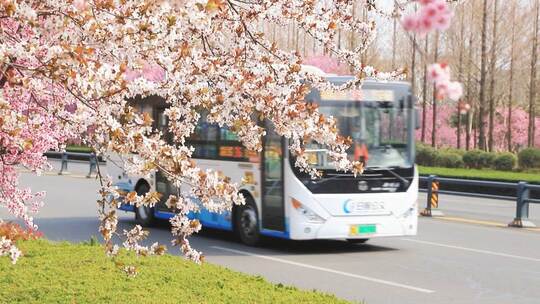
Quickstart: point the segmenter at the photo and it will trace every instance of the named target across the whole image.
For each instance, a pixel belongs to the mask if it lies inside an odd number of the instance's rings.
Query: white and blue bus
[[[356,177],[349,173],[339,172],[327,161],[326,148],[315,143],[308,144],[307,148],[310,164],[322,172],[322,177],[314,179],[294,167],[295,158],[288,150],[287,140],[275,133],[268,122],[261,122],[267,129],[261,154],[246,150],[230,130],[207,122],[203,114],[189,143],[195,148],[193,158],[200,167],[216,170],[239,184],[244,181],[239,190],[247,200],[245,205],[233,207],[232,211],[220,214],[203,211],[189,215],[200,220],[203,226],[236,232],[245,244],[256,244],[262,236],[276,237],[296,240],[319,239],[345,239],[351,242],[365,242],[368,238],[415,235],[417,231],[417,216],[418,172],[415,166],[414,134],[416,123],[414,101],[409,83],[403,82],[389,82],[365,81],[360,91],[328,92],[313,90],[306,96],[306,101],[317,103],[321,112],[336,119],[340,134],[352,137],[353,143],[348,152],[351,159],[364,161],[366,166],[363,174]],[[127,176],[120,171],[116,172],[111,164],[110,172],[119,187],[142,194],[151,190],[163,193],[163,200],[153,208],[121,205],[120,210],[134,212],[137,222],[143,225],[150,225],[158,219],[168,219],[174,215],[164,203],[168,196],[176,191],[163,175],[158,172],[149,178]],[[140,111],[148,112],[153,116],[155,128],[167,135],[167,118],[164,114],[166,103],[159,100],[136,103]],[[351,77],[327,77],[333,84],[343,84]]]

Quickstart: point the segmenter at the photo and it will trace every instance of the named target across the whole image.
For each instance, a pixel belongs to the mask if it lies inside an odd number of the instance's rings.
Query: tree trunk
[[[461,22],[460,27],[460,44],[459,59],[458,78],[461,84],[463,82],[463,64],[464,42],[464,29],[465,31],[464,21],[465,11],[463,11],[461,15],[460,22]],[[462,118],[460,106],[464,105],[462,99],[458,102],[457,109],[457,148],[460,149],[461,147],[461,116]]]
[[[483,14],[482,18],[481,41],[481,60],[480,85],[479,116],[478,125],[479,123],[478,138],[478,145],[479,149],[486,150],[485,133],[485,126],[484,122],[485,114],[485,98],[486,70],[486,59],[487,55],[486,49],[487,15],[487,0],[483,0]]]
[[[498,22],[497,13],[498,0],[494,0],[493,19],[493,23],[492,44],[491,48],[490,71],[490,77],[489,100],[489,118],[488,141],[488,150],[493,152],[494,146],[494,140],[493,133],[494,127],[495,103],[494,99],[495,81],[496,64],[497,56],[496,58],[497,36],[497,26]]]
[[[337,45],[338,49],[341,50],[342,46],[341,48],[342,40],[342,31],[341,29],[342,28],[338,29],[338,35],[337,40],[338,38]]]
[[[305,59],[307,56],[307,46],[306,42],[307,34],[306,32],[303,32],[303,55]]]
[[[512,152],[512,110],[513,88],[514,61],[515,35],[515,15],[516,5],[514,2],[512,5],[512,26],[511,43],[510,60],[509,83],[508,107],[507,124],[508,122],[507,129],[507,148],[509,152]]]
[[[350,31],[349,48],[353,52],[356,46],[355,40],[356,36],[354,31]],[[352,13],[352,17],[353,21],[355,21],[356,15],[356,0],[353,5]]]
[[[277,43],[276,40],[276,26],[274,23],[272,26],[272,42]]]
[[[299,28],[297,24],[294,24],[295,38],[295,51],[299,53],[299,35],[300,33]]]
[[[427,64],[429,48],[429,37],[427,34],[425,40],[425,44],[424,55],[425,53],[423,66],[424,68],[423,83],[422,92],[423,96],[422,107],[422,119],[421,136],[421,140],[424,144],[425,142],[426,127],[427,93]]]
[[[415,95],[416,91],[416,75],[415,71],[416,67],[416,34],[414,34],[412,44],[412,51],[411,70],[411,88],[413,96],[417,96]]]
[[[362,15],[362,21],[367,22],[368,18],[368,11],[364,5],[361,5]],[[368,65],[367,64],[367,47],[364,52],[361,53],[361,62],[362,66]]]
[[[474,23],[474,2],[471,2],[471,17],[470,19],[471,29],[469,37],[468,50],[468,62],[467,73],[468,71],[467,80],[467,102],[469,103],[470,107],[466,117],[467,121],[466,134],[466,150],[470,150],[471,137],[472,125],[474,109],[474,105],[472,101],[472,90],[473,82],[472,77],[473,55],[473,43],[474,29],[471,27]],[[473,83],[476,84],[476,82]]]
[[[432,132],[431,137],[432,143],[432,147],[436,147],[436,135],[437,109],[437,94],[436,90],[435,85],[433,85],[433,89],[432,108]],[[438,30],[435,34],[435,38],[434,57],[435,64],[438,60],[439,37],[439,35]]]
[[[312,56],[315,56],[316,54],[316,46],[317,40],[315,38],[311,38],[313,39],[312,52]]]
[[[532,46],[531,63],[530,85],[529,94],[529,114],[528,137],[528,147],[534,147],[535,143],[535,106],[536,84],[537,53],[538,51],[538,35],[539,25],[538,25],[540,5],[538,0],[537,0],[535,6],[535,26]]]
[[[393,28],[392,47],[392,60],[391,65],[392,70],[395,70],[396,53],[397,27],[397,16],[394,16],[393,21]],[[395,7],[394,10],[394,14],[397,14],[397,7]]]

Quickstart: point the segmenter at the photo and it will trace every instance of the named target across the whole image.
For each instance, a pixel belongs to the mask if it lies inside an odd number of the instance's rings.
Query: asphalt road
[[[540,303],[540,232],[511,228],[504,228],[428,218],[420,218],[418,237],[374,239],[363,245],[351,245],[342,241],[313,241],[303,242],[268,239],[263,246],[255,248],[245,246],[237,242],[232,234],[208,230],[192,238],[193,245],[204,252],[209,262],[219,264],[239,271],[262,276],[273,282],[293,285],[303,289],[325,291],[349,300],[380,304],[387,303]],[[97,181],[83,177],[87,172],[87,167],[82,164],[71,166],[72,176],[48,176],[38,177],[22,173],[22,184],[47,190],[46,206],[42,209],[37,219],[37,223],[48,238],[54,240],[85,241],[93,235],[98,235],[95,204]],[[453,217],[480,218],[485,220],[507,222],[513,218],[513,202],[446,195],[439,198],[444,212]],[[151,241],[170,243],[167,222],[151,230]],[[122,214],[120,229],[133,225],[132,214]],[[6,210],[0,210],[0,218],[6,218]],[[420,206],[425,203],[421,193]]]
[[[484,198],[457,195],[439,194],[439,209],[446,216],[497,222],[503,224],[508,224],[514,219],[516,212],[516,200],[511,200]],[[540,204],[529,204],[529,221],[540,228]],[[424,192],[419,192],[419,206],[424,209],[427,204],[426,200],[428,195]]]

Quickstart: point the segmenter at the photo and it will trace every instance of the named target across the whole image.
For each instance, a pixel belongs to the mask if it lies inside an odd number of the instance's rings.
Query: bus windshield
[[[311,100],[319,105],[319,111],[324,114],[333,117],[336,121],[339,132],[342,136],[349,136],[353,141],[347,152],[350,160],[363,161],[367,168],[411,167],[413,162],[410,141],[412,134],[409,120],[414,119],[413,112],[408,104],[410,101],[407,97],[409,93],[407,89],[395,89],[371,87],[360,91],[338,92],[316,92],[316,94],[310,94]],[[310,164],[318,169],[331,169],[335,167],[327,160],[325,148],[312,142],[307,145],[306,150]]]

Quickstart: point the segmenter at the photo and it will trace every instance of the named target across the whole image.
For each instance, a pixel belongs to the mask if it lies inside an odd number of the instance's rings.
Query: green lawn
[[[501,171],[489,169],[474,169],[452,168],[432,167],[418,166],[421,175],[428,175],[433,174],[441,177],[445,177],[469,179],[494,180],[497,181],[506,181],[510,182],[525,181],[533,183],[540,183],[540,174],[538,173],[517,172]]]
[[[102,246],[64,243],[53,243],[39,239],[38,241],[21,241],[17,244],[25,256],[21,257],[16,265],[12,265],[7,257],[0,257],[0,303],[194,303],[348,303],[333,296],[313,291],[301,291],[293,287],[271,284],[260,277],[250,276],[208,263],[199,266],[180,257],[169,255],[154,257],[137,258],[122,253],[122,261],[130,264],[135,262],[140,273],[135,277],[128,277],[109,259],[104,255]]]
[[[93,151],[92,150],[91,148],[86,146],[73,145],[69,145],[66,147],[66,151],[71,152],[85,153],[89,153]]]

